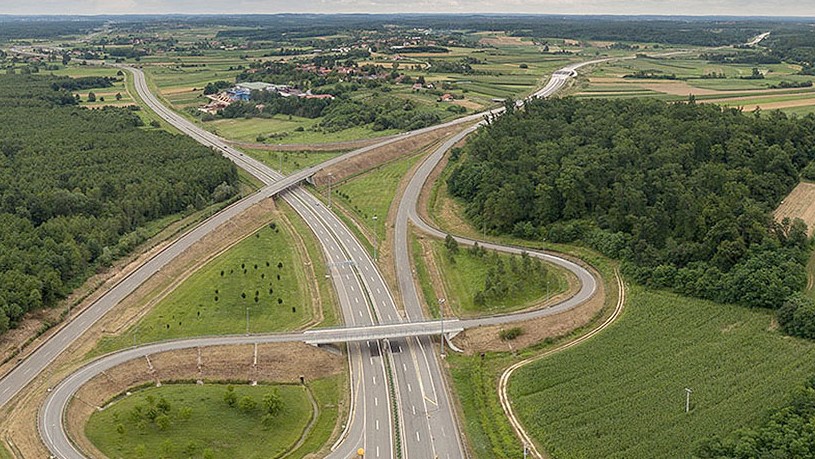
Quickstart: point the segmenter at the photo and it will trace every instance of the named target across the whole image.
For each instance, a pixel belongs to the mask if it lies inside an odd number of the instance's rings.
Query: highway
[[[145,102],[163,118],[200,142],[214,147],[268,185],[258,193],[242,200],[181,238],[162,253],[165,258],[153,258],[84,312],[34,353],[39,353],[51,343],[57,343],[47,360],[28,358],[0,382],[0,394],[4,386],[20,389],[78,336],[120,300],[184,249],[215,227],[256,202],[278,193],[300,213],[320,240],[332,269],[332,278],[337,289],[346,323],[350,325],[369,326],[378,323],[398,323],[404,320],[396,309],[395,303],[374,262],[338,218],[315,198],[299,188],[288,189],[322,168],[394,140],[389,140],[348,154],[285,178],[261,163],[244,155],[216,136],[199,128],[161,104],[150,92],[140,70],[132,69],[137,89]],[[366,457],[395,457],[393,435],[401,435],[402,457],[463,457],[463,448],[430,338],[393,338],[384,347],[379,340],[367,340],[349,345],[353,394],[350,422],[331,457],[346,457],[358,447],[364,447],[369,453]],[[57,457],[84,457],[70,442],[62,429],[61,420],[69,398],[98,366],[126,360],[143,352],[159,352],[161,348],[146,347],[132,349],[119,354],[112,360],[96,360],[60,383],[51,393],[40,414],[40,428],[47,445]],[[273,342],[277,340],[303,340],[303,336],[280,334],[243,337],[212,337],[177,345],[195,346],[247,342]],[[393,427],[385,365],[392,367],[397,396],[399,428]],[[517,320],[509,316],[462,322],[461,327]],[[406,307],[407,318],[413,322],[421,317],[421,309],[417,303]],[[477,114],[433,129],[477,120],[485,114]],[[552,77],[558,90],[571,75],[570,73]],[[12,383],[7,379],[21,369],[29,369]],[[371,328],[369,337],[378,338],[376,328]],[[75,335],[62,334],[69,328],[74,330]],[[346,341],[348,336],[335,338],[339,341]],[[573,306],[581,302],[572,297]],[[572,263],[571,269],[583,269]],[[0,401],[4,404],[13,394]],[[40,368],[33,364],[31,360],[39,362]]]
[[[393,457],[393,433],[401,435],[402,431],[393,429],[385,367],[386,363],[393,368],[395,391],[411,394],[414,387],[422,388],[422,373],[427,373],[411,347],[397,340],[386,349],[377,341],[349,345],[352,373],[353,401],[351,421],[344,435],[345,440],[333,451],[335,457],[346,457],[360,446],[371,452],[370,457]],[[354,325],[369,325],[379,322],[398,322],[402,320],[388,289],[373,262],[349,231],[330,210],[324,208],[319,201],[301,189],[294,189],[281,194],[306,221],[320,240],[332,270],[332,278],[337,289],[346,323]],[[230,147],[228,143],[216,136],[199,128],[166,107],[149,91],[143,72],[131,68],[137,91],[147,105],[172,125],[204,144],[213,147],[268,185],[258,193],[242,201],[239,207],[244,208],[267,197],[275,195],[298,183],[318,170],[314,168],[286,178],[259,162]],[[62,411],[70,398],[63,399],[64,404],[57,403],[61,395],[75,392],[82,377],[71,377],[62,382],[50,395],[40,417],[40,428],[48,447],[57,457],[84,457],[73,445],[61,429]],[[81,315],[88,319],[76,325],[78,332],[72,339],[59,339],[60,332],[48,343],[61,343],[50,360],[120,300],[172,258],[200,238],[184,236],[176,250],[163,262],[140,268],[131,283],[122,287],[119,297],[111,297],[104,308],[94,304]],[[412,449],[419,451],[435,451],[429,428],[424,434],[411,430],[402,442],[404,457]],[[415,400],[397,419],[406,420],[402,426],[413,426],[416,419],[426,419],[428,409],[417,409]],[[394,141],[390,140],[351,153],[320,166],[326,167],[338,161]],[[25,378],[42,370],[34,368],[23,372],[20,387],[26,383]],[[435,400],[422,394],[420,408]],[[432,128],[437,129],[468,121],[467,119]],[[15,369],[31,368],[28,359]],[[420,134],[432,129],[424,129],[408,135]],[[456,441],[456,450],[460,451],[460,442]],[[421,445],[411,448],[411,444]]]

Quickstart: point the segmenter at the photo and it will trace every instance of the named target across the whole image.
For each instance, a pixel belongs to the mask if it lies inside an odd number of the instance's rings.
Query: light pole
[[[330,210],[332,206],[331,201],[331,187],[333,179],[333,173],[329,172],[327,176],[328,176],[328,207]]]
[[[690,407],[690,396],[692,392],[693,391],[689,388],[685,388],[686,396],[685,412],[688,413],[689,413]]]
[[[444,333],[443,310],[443,305],[446,299],[442,298],[439,298],[439,309],[441,329],[440,340],[440,354],[443,358],[445,356],[444,349]]]
[[[378,218],[376,214],[372,218],[374,222],[374,227],[373,231],[374,235],[374,261],[378,261],[377,251],[378,245],[377,225],[376,225]]]

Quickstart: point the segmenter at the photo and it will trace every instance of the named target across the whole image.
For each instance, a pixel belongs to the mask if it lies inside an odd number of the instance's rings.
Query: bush
[[[519,327],[514,327],[512,328],[506,329],[499,331],[499,336],[501,340],[508,341],[514,340],[522,335],[523,335],[523,330]]]

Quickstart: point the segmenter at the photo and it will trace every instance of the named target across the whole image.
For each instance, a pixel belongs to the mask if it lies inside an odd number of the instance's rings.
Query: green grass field
[[[104,410],[93,414],[86,428],[87,437],[109,457],[156,458],[258,458],[279,457],[289,451],[301,437],[314,413],[305,387],[292,385],[258,386],[240,385],[233,387],[238,399],[248,397],[257,403],[257,407],[250,411],[228,406],[224,399],[225,385],[168,384],[158,388],[148,388],[116,401]],[[314,392],[326,419],[319,419],[306,444],[289,457],[300,457],[319,448],[328,438],[336,418],[337,389],[330,382]],[[146,410],[151,405],[147,397],[152,397],[156,402],[162,398],[169,402],[169,426],[162,429],[154,422],[137,421],[132,414],[137,405]],[[265,427],[261,421],[263,396],[274,389],[278,390],[284,405],[283,411],[273,417],[273,421]]]
[[[511,381],[510,393],[518,413],[531,434],[547,451],[558,457],[654,458],[659,457],[690,457],[697,443],[711,434],[726,435],[739,427],[756,425],[768,411],[783,405],[792,390],[815,372],[815,343],[786,337],[773,329],[773,313],[711,303],[632,285],[628,293],[627,310],[619,322],[587,343],[533,364],[518,371]],[[685,387],[693,389],[691,413],[684,413]]]
[[[538,278],[525,280],[508,269],[505,278],[519,285],[518,289],[499,299],[488,300],[484,305],[478,305],[474,300],[475,295],[484,289],[488,271],[491,265],[488,261],[489,255],[480,256],[473,255],[465,248],[461,247],[451,261],[443,242],[439,241],[432,241],[434,256],[439,266],[447,292],[449,293],[448,303],[459,316],[472,316],[505,313],[522,309],[541,302],[547,298],[562,293],[569,288],[564,272],[549,264],[545,264],[545,275]],[[498,253],[498,258],[507,266],[511,260],[520,265],[522,257]]]
[[[303,266],[304,262],[293,247],[295,240],[283,224],[275,224],[276,229],[266,226],[209,262],[193,274],[152,308],[148,314],[128,330],[117,336],[104,339],[99,346],[105,351],[130,345],[184,337],[246,333],[248,310],[249,333],[263,333],[296,329],[313,319],[313,309],[306,285],[308,281]]]
[[[420,153],[400,158],[394,161],[378,166],[371,170],[352,177],[333,188],[333,199],[339,200],[348,210],[354,213],[357,219],[365,225],[369,231],[375,231],[379,242],[384,241],[386,230],[385,225],[390,207],[395,197],[400,182],[407,172],[423,157],[424,153]],[[377,215],[376,221],[372,218]]]
[[[342,154],[341,152],[303,151],[298,152],[282,151],[242,148],[241,150],[272,168],[276,170],[281,171],[285,174],[289,174],[298,170],[316,165]]]

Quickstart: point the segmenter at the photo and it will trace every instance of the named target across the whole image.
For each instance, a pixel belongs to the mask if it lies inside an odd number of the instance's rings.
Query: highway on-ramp
[[[332,456],[345,457],[359,446],[366,447],[370,457],[395,457],[393,435],[400,435],[403,457],[463,457],[463,451],[432,344],[428,338],[395,338],[386,349],[377,341],[350,345],[353,393],[351,422]],[[306,220],[322,243],[332,269],[332,277],[338,290],[346,323],[354,325],[371,325],[375,323],[395,323],[403,320],[375,264],[351,233],[332,212],[303,190],[296,188],[281,194]],[[205,144],[215,147],[239,165],[269,185],[258,193],[232,206],[244,209],[255,202],[288,189],[327,164],[284,178],[264,165],[232,148],[220,138],[199,128],[162,105],[148,90],[143,75],[138,69],[133,69],[137,89],[147,104],[176,127]],[[49,396],[40,416],[40,426],[48,447],[60,457],[83,457],[64,434],[61,423],[63,413],[70,396],[59,402],[60,394],[73,393],[70,386],[81,378],[74,374],[59,384]],[[146,268],[115,296],[109,298],[107,307],[91,307],[46,343],[57,342],[62,332],[87,315],[88,319],[75,327],[80,334],[134,288],[142,282],[197,239],[190,235],[203,226],[218,224],[208,221],[174,243],[176,252]],[[399,429],[392,425],[389,394],[385,381],[385,364],[393,368],[395,391],[399,396],[398,411]],[[237,337],[202,338],[207,345],[232,343]],[[282,334],[245,337],[250,342],[284,339]],[[19,386],[26,384],[41,368],[30,367]],[[417,320],[421,314],[414,306],[405,310],[410,320]],[[71,341],[70,336],[57,347],[51,361]],[[335,159],[333,163],[377,146],[375,145]],[[94,361],[79,371],[86,375],[98,364]],[[470,122],[484,116],[479,114],[467,118]],[[220,221],[228,221],[227,208]],[[572,73],[562,75],[564,82]],[[138,354],[138,348],[126,351]],[[0,392],[6,380],[0,381]],[[234,216],[241,210],[232,210]],[[556,75],[553,81],[562,79]]]

